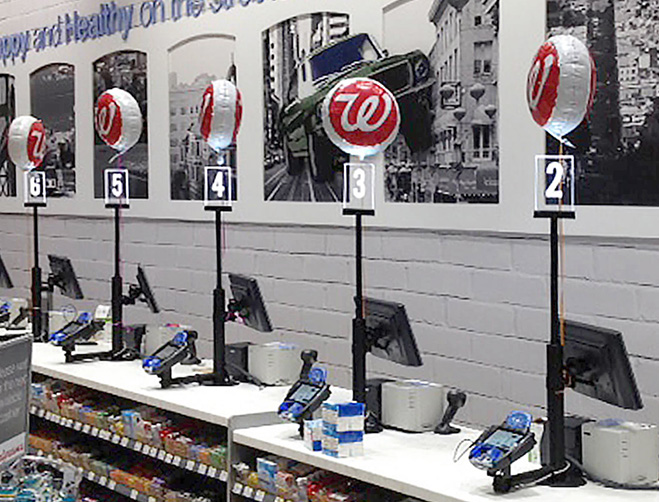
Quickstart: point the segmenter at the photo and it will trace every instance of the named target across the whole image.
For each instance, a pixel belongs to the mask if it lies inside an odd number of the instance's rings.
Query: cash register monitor
[[[10,277],[8,272],[1,257],[0,258],[0,288],[10,289],[14,287]]]
[[[374,356],[407,366],[419,367],[423,364],[409,321],[404,305],[398,303],[368,298],[364,298],[365,320],[366,326],[367,348]]]
[[[138,265],[137,270],[137,279],[142,298],[152,312],[156,314],[160,312],[160,310],[152,290],[148,281],[145,273],[142,267]]]
[[[233,299],[229,304],[229,311],[234,313],[237,318],[250,328],[263,332],[271,332],[273,329],[256,279],[238,274],[229,274],[230,287],[232,293]]]
[[[621,333],[613,330],[570,321],[565,321],[565,342],[563,363],[569,377],[567,385],[582,394],[625,409],[640,410],[643,405],[635,380]]]
[[[48,280],[50,284],[58,287],[63,295],[72,299],[83,299],[84,297],[72,265],[68,258],[54,255],[48,255],[51,272]]]

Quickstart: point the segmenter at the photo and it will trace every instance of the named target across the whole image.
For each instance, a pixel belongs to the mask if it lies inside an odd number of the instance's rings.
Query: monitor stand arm
[[[122,295],[121,299],[122,305],[135,305],[137,301],[141,298],[142,294],[142,290],[138,285],[134,284],[129,284],[129,290],[128,295]]]

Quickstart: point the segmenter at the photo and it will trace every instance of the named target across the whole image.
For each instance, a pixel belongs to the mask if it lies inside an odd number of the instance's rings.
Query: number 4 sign
[[[129,207],[129,173],[127,169],[105,169],[105,203],[106,207]]]
[[[24,205],[27,207],[46,207],[46,179],[45,172],[34,170],[26,171],[24,180],[25,190]]]
[[[224,167],[213,166],[205,168],[205,206],[210,208],[215,207],[231,207],[233,200],[233,192],[232,171],[232,167]]]
[[[559,213],[574,212],[575,208],[575,178],[574,169],[575,163],[574,156],[568,155],[537,155],[536,159],[535,194],[535,206],[536,211]]]
[[[374,180],[375,174],[375,165],[362,163],[347,163],[344,167],[344,210],[362,212],[373,213],[375,209],[375,184]]]

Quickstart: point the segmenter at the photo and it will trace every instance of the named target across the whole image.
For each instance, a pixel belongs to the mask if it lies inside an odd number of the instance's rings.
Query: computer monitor
[[[138,265],[137,270],[137,279],[139,288],[141,293],[141,297],[146,304],[153,313],[156,314],[160,312],[160,310],[152,290],[148,281],[145,273],[142,267]]]
[[[0,258],[0,288],[10,289],[13,288],[13,283],[1,257]]]
[[[48,255],[51,272],[48,279],[49,285],[58,287],[61,291],[63,295],[72,299],[83,299],[84,297],[71,263],[68,258],[54,255]]]
[[[229,274],[230,285],[233,298],[229,303],[229,320],[239,320],[249,327],[258,331],[265,332],[271,332],[273,329],[256,279],[238,274]]]
[[[377,357],[391,361],[402,365],[415,367],[422,366],[422,360],[403,304],[370,298],[363,298],[364,314],[366,328],[367,350]]]
[[[643,404],[635,380],[621,333],[613,330],[571,321],[565,321],[565,342],[563,362],[569,378],[568,386],[582,394],[625,409],[637,410],[642,408]]]

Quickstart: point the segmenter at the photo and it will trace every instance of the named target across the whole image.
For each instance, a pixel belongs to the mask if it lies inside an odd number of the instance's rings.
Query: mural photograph
[[[208,36],[187,41],[172,48],[169,53],[169,99],[170,121],[170,192],[172,200],[204,200],[204,167],[218,165],[218,155],[202,138],[200,130],[199,117],[204,91],[216,79],[227,79],[236,84],[237,70],[234,63],[235,41],[232,37]],[[237,151],[235,143],[226,150],[224,162],[234,168],[232,192],[235,198],[237,191],[236,181]],[[213,54],[213,59],[199,58],[198,54]]]
[[[399,58],[382,80],[398,97],[402,115],[401,134],[385,153],[385,199],[390,202],[415,203],[497,203],[499,195],[498,82],[498,46],[499,0],[410,0],[385,9],[384,49]]]
[[[6,74],[0,74],[0,198],[5,197],[15,197],[17,189],[16,182],[16,168],[9,158],[7,145],[8,141],[9,128],[16,114],[14,77]]]
[[[576,155],[576,202],[585,205],[624,205],[659,206],[659,24],[659,4],[643,0],[548,0],[547,5],[548,35],[570,34],[582,40],[590,50],[597,66],[597,91],[590,117],[568,137],[574,148],[565,148],[565,152]],[[559,148],[557,142],[548,136],[547,153],[556,153]]]
[[[326,95],[339,80],[356,76],[365,76],[372,73],[370,66],[382,55],[368,34],[350,36],[349,15],[337,13],[316,13],[289,19],[270,28],[263,33],[264,112],[264,191],[266,200],[291,201],[335,202],[342,199],[342,170],[346,157],[332,145],[323,130],[320,118],[320,107]]]
[[[73,65],[63,64],[51,64],[35,71],[30,77],[30,95],[32,115],[42,120],[46,131],[46,152],[42,166],[46,174],[48,197],[71,197],[76,193],[75,150],[75,99],[74,95],[75,77],[75,71]]]
[[[147,56],[144,52],[130,51],[121,51],[109,54],[95,61],[93,65],[94,81],[94,105],[100,95],[107,90],[117,87],[129,92],[138,102],[143,116],[144,123],[141,136],[137,144],[120,158],[115,158],[115,151],[103,142],[99,136],[95,133],[94,156],[94,198],[103,198],[103,173],[106,168],[116,168],[119,162],[129,170],[129,194],[132,199],[148,199],[148,142],[147,99]]]

